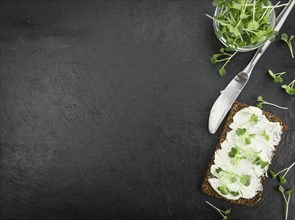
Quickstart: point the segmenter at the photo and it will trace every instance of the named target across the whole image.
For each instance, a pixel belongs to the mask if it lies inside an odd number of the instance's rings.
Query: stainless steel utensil
[[[250,62],[241,72],[237,74],[224,90],[221,93],[213,105],[210,112],[208,126],[210,134],[214,134],[218,128],[233,104],[247,83],[251,75],[253,69],[260,58],[271,43],[268,39],[257,51]],[[295,0],[290,0],[277,18],[276,23],[274,30],[278,32],[281,28],[291,11],[295,4]]]

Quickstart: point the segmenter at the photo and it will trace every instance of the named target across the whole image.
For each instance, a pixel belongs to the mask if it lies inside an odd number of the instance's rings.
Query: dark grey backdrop
[[[205,204],[205,199],[223,208],[232,208],[231,219],[252,220],[278,220],[283,219],[283,201],[275,187],[277,183],[271,179],[266,180],[263,198],[256,207],[239,207],[201,194],[200,187],[202,177],[212,155],[219,131],[214,135],[208,134],[207,123],[209,110],[219,93],[231,79],[249,60],[253,53],[239,54],[228,67],[228,75],[221,79],[216,73],[217,67],[209,63],[210,56],[222,46],[213,34],[212,21],[205,17],[205,13],[214,13],[210,1],[29,1],[1,1],[1,88],[0,93],[1,101],[0,220],[17,219],[45,220],[50,219],[206,219],[220,219],[216,212]],[[291,129],[286,135],[271,167],[277,169],[294,161],[295,97],[288,96],[267,76],[266,69],[270,68],[276,71],[288,71],[284,78],[289,82],[295,75],[295,62],[291,59],[286,45],[278,40],[268,50],[258,64],[249,83],[238,99],[251,105],[259,94],[268,100],[289,107],[288,111],[265,107],[290,125]],[[294,10],[282,30],[290,34],[295,32]],[[290,206],[290,219],[295,219],[294,194]],[[289,175],[288,187],[295,187],[294,170]]]

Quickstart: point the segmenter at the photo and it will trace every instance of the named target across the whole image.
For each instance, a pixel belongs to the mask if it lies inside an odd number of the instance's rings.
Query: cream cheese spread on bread
[[[208,180],[212,188],[220,195],[231,200],[236,200],[240,198],[250,199],[254,197],[262,188],[261,178],[267,174],[267,171],[273,155],[275,148],[280,142],[283,129],[279,122],[271,122],[262,114],[262,110],[256,107],[251,106],[242,109],[236,113],[230,126],[231,131],[227,133],[226,138],[221,144],[221,148],[215,151],[214,162],[210,170],[213,177],[209,178]]]

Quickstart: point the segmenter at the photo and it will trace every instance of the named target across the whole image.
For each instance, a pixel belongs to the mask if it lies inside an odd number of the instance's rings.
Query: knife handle
[[[268,40],[259,48],[258,49],[251,60],[248,64],[243,70],[242,72],[244,72],[248,74],[248,76],[249,78],[251,74],[253,69],[257,63],[260,58],[269,46],[272,43],[270,42],[272,41]]]

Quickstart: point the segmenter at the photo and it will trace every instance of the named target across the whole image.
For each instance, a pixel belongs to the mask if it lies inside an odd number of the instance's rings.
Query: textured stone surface
[[[200,187],[202,179],[213,152],[219,134],[210,135],[207,129],[208,111],[220,92],[231,79],[248,61],[253,53],[239,54],[228,67],[228,75],[222,79],[216,74],[217,68],[209,63],[209,58],[221,45],[213,34],[212,23],[204,14],[213,12],[210,1],[50,1],[1,1],[1,18],[0,41],[1,45],[0,102],[1,153],[0,158],[0,220],[29,219],[33,220],[62,219],[216,219],[220,217],[203,201],[207,200],[223,208],[232,207],[231,219],[250,220],[278,220],[283,219],[283,201],[274,187],[278,184],[269,178],[266,182],[264,196],[256,207],[239,207],[201,194]],[[291,127],[295,129],[295,97],[288,96],[266,75],[266,69],[289,72],[285,76],[286,82],[295,77],[295,61],[291,60],[286,44],[275,41],[260,60],[239,100],[252,105],[259,94],[276,103],[290,107],[288,111],[265,107],[269,111],[277,115]],[[293,129],[287,133],[271,167],[277,170],[295,159],[295,134]],[[295,33],[294,11],[282,30],[288,33]],[[289,175],[288,187],[295,189],[294,169]],[[294,219],[294,193],[290,206],[290,220]]]

